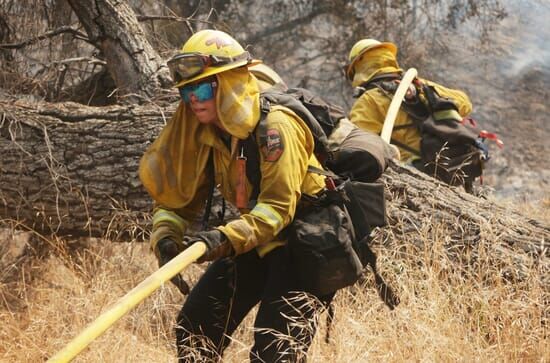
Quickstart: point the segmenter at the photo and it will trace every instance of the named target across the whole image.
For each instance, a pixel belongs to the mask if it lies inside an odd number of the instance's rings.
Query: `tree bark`
[[[534,263],[547,270],[550,268],[549,251],[550,226],[540,221],[533,219],[495,202],[464,192],[463,187],[451,187],[411,167],[392,163],[381,179],[386,187],[387,211],[390,228],[385,228],[374,240],[378,243],[411,243],[422,249],[435,243],[443,244],[452,258],[473,265],[480,256],[480,244],[487,258],[500,264],[502,273],[512,278],[525,278]]]
[[[138,164],[142,154],[174,112],[175,105],[164,108],[155,105],[92,107],[72,103],[46,104],[0,101],[0,218],[16,220],[38,231],[54,232],[59,235],[119,237],[130,234],[137,238],[144,238],[143,233],[149,229],[149,218],[152,202],[138,180]],[[498,243],[500,253],[510,248],[533,255],[548,255],[549,226],[493,202],[465,193],[461,189],[449,187],[411,168],[393,164],[381,179],[386,186],[389,227],[381,230],[381,239],[399,241],[405,239],[419,244],[424,243],[423,235],[435,226],[442,225],[446,227],[445,243],[455,246],[471,247],[483,240]]]
[[[138,179],[138,162],[150,141],[155,137],[171,114],[172,108],[164,109],[151,105],[144,107],[121,106],[89,107],[74,103],[9,104],[0,100],[0,149],[2,153],[0,184],[1,217],[21,221],[37,231],[52,232],[62,235],[90,236],[141,233],[141,226],[147,227],[144,219],[151,207],[151,202]]]
[[[96,0],[68,0],[71,7],[85,28],[89,38],[100,50],[106,61],[109,72],[117,87],[117,96],[125,96],[127,101],[134,102],[139,102],[153,97],[158,89],[169,87],[171,83],[167,68],[159,55],[148,42],[135,14],[128,4],[124,1]]]

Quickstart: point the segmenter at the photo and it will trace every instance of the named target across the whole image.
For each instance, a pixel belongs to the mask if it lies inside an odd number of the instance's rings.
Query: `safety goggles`
[[[217,81],[206,81],[196,84],[188,85],[179,88],[180,95],[184,102],[189,103],[191,100],[191,95],[194,95],[197,99],[198,102],[201,102],[209,100],[213,98],[215,94],[215,89],[217,86]]]
[[[172,78],[175,83],[190,79],[204,72],[207,67],[228,65],[229,64],[244,60],[252,60],[248,52],[245,52],[235,57],[226,57],[210,55],[206,55],[198,53],[189,53],[179,54],[175,56],[167,62]]]

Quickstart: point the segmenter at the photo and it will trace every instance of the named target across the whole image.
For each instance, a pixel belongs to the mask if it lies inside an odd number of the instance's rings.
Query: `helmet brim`
[[[380,48],[384,48],[388,49],[392,53],[394,57],[396,57],[398,51],[396,45],[390,42],[382,42],[382,43],[374,45],[363,50],[359,53],[347,67],[346,74],[347,78],[351,81],[353,78],[353,68],[355,64],[365,53],[374,49]]]
[[[194,77],[179,82],[174,85],[175,88],[179,88],[186,85],[219,73],[225,72],[226,71],[244,66],[250,66],[262,63],[262,61],[257,59],[248,60],[244,60],[218,67],[210,67],[206,69],[206,71]]]

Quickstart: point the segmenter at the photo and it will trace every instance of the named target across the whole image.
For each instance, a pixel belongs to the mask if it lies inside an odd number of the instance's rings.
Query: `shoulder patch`
[[[263,139],[261,143],[261,150],[264,157],[265,161],[274,162],[278,160],[284,151],[284,146],[282,138],[279,131],[273,128],[267,129],[266,135]]]

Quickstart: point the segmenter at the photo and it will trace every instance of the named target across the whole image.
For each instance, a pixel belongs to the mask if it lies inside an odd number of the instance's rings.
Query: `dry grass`
[[[503,271],[509,261],[497,260],[491,253],[490,236],[474,249],[462,252],[460,264],[445,245],[445,226],[431,226],[420,231],[425,247],[418,247],[406,236],[388,246],[378,248],[382,272],[398,290],[402,303],[394,312],[389,311],[377,297],[370,274],[365,283],[339,292],[336,299],[336,316],[332,326],[330,345],[324,342],[326,323],[323,314],[319,332],[309,352],[309,362],[421,361],[426,362],[484,361],[499,362],[550,362],[550,340],[548,336],[549,302],[548,271],[534,265],[529,268],[527,276],[521,280],[512,280]],[[155,270],[156,262],[147,245],[142,243],[115,243],[108,241],[93,240],[87,242],[87,248],[68,248],[65,241],[51,241],[59,247],[40,253],[34,250],[9,273],[3,273],[0,288],[0,362],[33,362],[42,361],[57,351],[111,304]],[[76,362],[175,362],[173,322],[183,300],[175,288],[167,285],[132,311],[77,357]],[[233,338],[233,342],[224,355],[224,362],[246,362],[252,336],[252,316],[248,316]],[[547,203],[539,207],[529,207],[534,214],[548,222]],[[201,266],[192,266],[185,276],[193,283],[201,273]]]
[[[500,204],[508,206],[509,208],[513,208],[519,212],[530,217],[538,220],[543,221],[547,224],[550,224],[550,189],[545,191],[546,198],[539,200],[528,202],[527,201],[518,203],[517,199],[501,200],[498,201]]]

